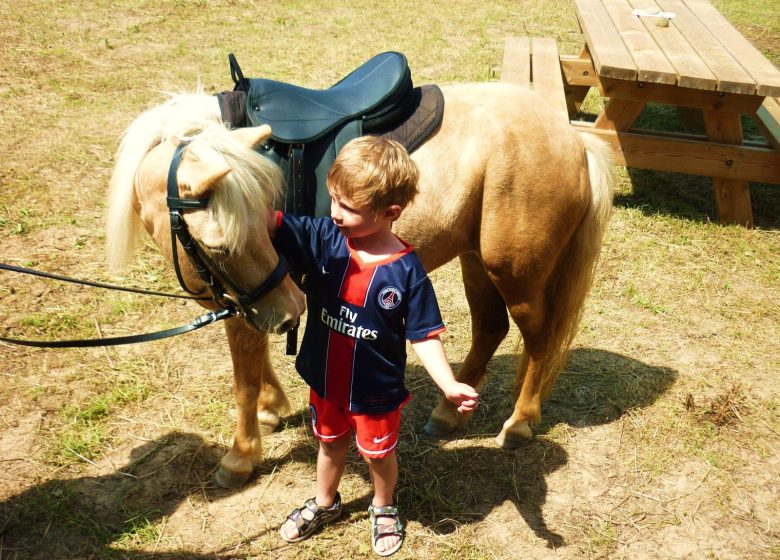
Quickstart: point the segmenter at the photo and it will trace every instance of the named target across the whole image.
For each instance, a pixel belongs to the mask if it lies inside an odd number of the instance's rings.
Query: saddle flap
[[[325,90],[315,90],[266,79],[248,79],[247,106],[247,115],[252,125],[269,124],[273,130],[272,139],[287,143],[306,143],[318,139],[342,123],[355,118],[362,118],[374,111],[381,108],[383,104],[406,94],[412,87],[411,76],[405,56],[397,52],[386,52],[375,56],[331,87]]]

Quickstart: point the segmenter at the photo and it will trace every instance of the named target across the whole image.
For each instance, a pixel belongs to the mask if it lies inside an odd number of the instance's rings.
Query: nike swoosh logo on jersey
[[[391,432],[391,433],[381,438],[375,436],[373,439],[373,443],[375,444],[379,444],[385,441],[391,437],[394,433],[395,432]]]

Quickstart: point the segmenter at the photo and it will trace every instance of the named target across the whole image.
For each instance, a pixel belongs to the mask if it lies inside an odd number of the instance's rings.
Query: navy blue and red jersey
[[[396,409],[410,396],[404,384],[406,361],[406,339],[419,340],[434,336],[445,330],[432,284],[411,246],[402,241],[404,249],[382,261],[364,263],[329,217],[313,218],[278,214],[275,244],[290,262],[293,269],[308,275],[306,292],[308,315],[301,348],[295,364],[298,372],[316,393],[327,400],[346,405],[352,412],[381,413]]]

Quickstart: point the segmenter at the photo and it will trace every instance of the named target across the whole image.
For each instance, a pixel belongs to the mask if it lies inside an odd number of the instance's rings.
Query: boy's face
[[[386,229],[389,231],[393,221],[400,215],[400,207],[394,205],[377,214],[367,207],[361,207],[353,203],[348,199],[330,191],[331,199],[331,217],[342,233],[348,239],[353,239],[371,236]]]

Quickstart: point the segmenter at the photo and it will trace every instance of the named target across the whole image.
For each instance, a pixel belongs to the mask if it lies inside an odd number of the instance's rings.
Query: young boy
[[[376,137],[361,137],[350,142],[341,150],[326,179],[331,198],[331,218],[299,218],[277,213],[271,221],[277,247],[291,261],[294,269],[306,272],[308,317],[296,368],[310,386],[310,404],[313,431],[320,443],[317,464],[316,496],[291,513],[279,531],[287,542],[298,542],[310,536],[318,527],[339,517],[343,509],[337,487],[344,471],[351,432],[355,432],[357,448],[368,464],[375,492],[369,510],[372,527],[372,547],[380,556],[389,556],[401,548],[405,532],[392,496],[399,475],[395,450],[398,443],[401,409],[411,397],[404,385],[407,339],[436,384],[461,412],[474,411],[479,396],[471,386],[456,381],[445,355],[439,335],[445,329],[431,283],[412,248],[392,233],[391,226],[417,193],[418,169],[401,144]]]

